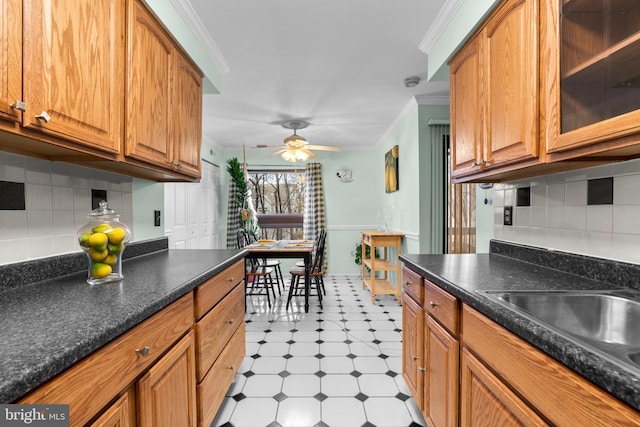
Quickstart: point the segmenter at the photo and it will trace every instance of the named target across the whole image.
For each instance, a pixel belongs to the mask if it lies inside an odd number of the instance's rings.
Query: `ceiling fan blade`
[[[272,155],[276,155],[281,154],[285,152],[290,150],[290,148],[286,147],[288,148],[281,148],[281,149],[276,151],[271,154]]]
[[[252,149],[259,149],[270,148],[268,149],[277,148],[283,148],[283,145],[274,146],[262,145],[255,145],[257,146],[249,147],[247,148]]]
[[[310,158],[314,158],[318,156],[317,155],[311,151],[308,150],[306,146],[305,148],[300,149],[300,151],[308,155],[309,155]]]
[[[342,148],[333,146],[315,145],[307,145],[306,144],[305,149],[317,150],[324,151],[335,151],[337,152],[342,151]]]

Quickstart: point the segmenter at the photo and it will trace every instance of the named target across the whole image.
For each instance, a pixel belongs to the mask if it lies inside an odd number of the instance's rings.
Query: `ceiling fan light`
[[[309,158],[309,155],[301,150],[297,149],[291,149],[293,150],[288,150],[282,153],[281,156],[285,161],[292,162],[292,163],[300,161],[304,162],[305,161]]]

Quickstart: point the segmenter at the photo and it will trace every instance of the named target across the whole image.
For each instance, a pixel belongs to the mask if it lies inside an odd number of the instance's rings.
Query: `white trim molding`
[[[205,51],[212,59],[221,74],[229,72],[230,68],[222,53],[212,38],[208,31],[188,0],[171,0],[171,2],[186,24],[190,29]]]
[[[440,10],[434,21],[418,46],[419,50],[428,55],[428,54],[445,29],[457,12],[458,10],[464,2],[464,0],[446,0],[444,5]]]

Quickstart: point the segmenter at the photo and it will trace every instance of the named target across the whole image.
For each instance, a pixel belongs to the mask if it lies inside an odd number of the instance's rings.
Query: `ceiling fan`
[[[285,146],[275,146],[259,145],[255,148],[280,148],[271,155],[280,155],[283,159],[290,162],[307,161],[305,160],[318,156],[310,150],[331,151],[343,151],[340,147],[320,145],[312,145],[303,137],[297,134],[297,130],[305,128],[309,126],[308,122],[300,120],[290,120],[282,124],[283,127],[294,131],[293,135],[286,137],[283,142]]]

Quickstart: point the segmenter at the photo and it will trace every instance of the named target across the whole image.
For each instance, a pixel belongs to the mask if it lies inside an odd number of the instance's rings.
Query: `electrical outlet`
[[[160,226],[161,224],[161,211],[159,210],[154,210],[154,226]]]
[[[503,224],[508,226],[512,226],[513,224],[513,207],[511,206],[505,206],[504,209]]]

